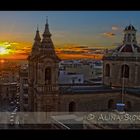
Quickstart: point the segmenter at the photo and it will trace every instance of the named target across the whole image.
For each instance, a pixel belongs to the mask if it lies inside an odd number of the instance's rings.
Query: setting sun
[[[0,47],[0,55],[8,54],[9,52],[6,48],[2,47]]]
[[[0,63],[4,63],[6,61],[2,59],[1,61],[0,59]]]

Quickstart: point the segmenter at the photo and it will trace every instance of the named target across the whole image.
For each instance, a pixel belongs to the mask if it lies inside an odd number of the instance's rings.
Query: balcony
[[[48,85],[47,86],[43,87],[45,86],[39,86],[36,88],[38,92],[42,92],[43,93],[47,92],[58,91],[59,90],[58,86]]]

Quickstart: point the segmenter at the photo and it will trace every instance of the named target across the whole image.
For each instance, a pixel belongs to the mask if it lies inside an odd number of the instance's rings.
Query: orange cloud
[[[111,32],[106,32],[101,35],[103,35],[107,37],[113,37],[117,34],[115,34]]]
[[[62,53],[57,55],[61,58],[60,59],[64,60],[73,59],[96,59],[101,60],[103,56],[104,55],[99,54],[89,55],[75,54],[76,55],[71,54],[67,54],[69,55],[65,54]]]
[[[91,48],[90,48],[87,46],[70,45],[65,45],[65,47],[61,48],[56,48],[56,52],[57,54],[60,58],[61,59],[65,59],[63,60],[68,59],[102,59],[103,54],[101,49]]]
[[[66,44],[61,47],[56,47],[55,49],[57,54],[60,59],[85,59],[83,58],[92,59],[102,59],[102,54],[100,53],[97,53],[97,50],[100,52],[100,50],[93,48],[90,48],[87,46],[71,44]],[[21,42],[0,42],[0,46],[1,44],[5,49],[9,50],[9,54],[5,55],[0,55],[0,58],[3,59],[27,59],[28,56],[31,50],[32,46],[32,44],[31,43]]]
[[[27,43],[21,42],[23,43],[15,42],[0,42],[0,46],[5,49],[6,52],[9,52],[4,54],[1,53],[0,58],[3,59],[1,58],[8,59],[26,59],[29,52],[30,52],[31,48],[31,43]]]

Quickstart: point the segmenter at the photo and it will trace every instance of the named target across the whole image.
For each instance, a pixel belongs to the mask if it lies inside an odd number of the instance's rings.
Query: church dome
[[[136,44],[124,44],[120,46],[117,48],[118,53],[119,52],[130,52],[131,53],[136,52],[140,53],[140,46],[139,46]]]
[[[130,25],[126,27],[124,31],[126,31],[131,30],[136,31],[135,27],[134,26],[130,24]]]
[[[124,30],[124,37],[123,44],[116,48],[117,52],[119,52],[126,53],[124,52],[133,53],[140,53],[140,47],[137,43],[136,36],[136,30],[134,26],[130,24],[131,25],[127,26],[126,27]]]

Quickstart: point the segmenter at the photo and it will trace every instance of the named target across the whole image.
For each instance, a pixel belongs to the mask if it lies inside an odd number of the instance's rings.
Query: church
[[[137,42],[136,37],[136,30],[133,25],[130,25],[124,29],[124,35],[123,44],[113,50],[113,51],[106,54],[103,59],[104,61],[104,84],[107,85],[115,87],[120,87],[123,85],[124,87],[131,88],[131,87],[136,88],[140,88],[140,79],[139,81],[140,75],[140,47]]]
[[[59,64],[60,60],[55,51],[55,47],[51,38],[48,21],[46,21],[45,28],[44,32],[41,40],[39,29],[37,29],[32,48],[32,50],[28,58],[28,86],[29,84],[28,93],[28,106],[29,112],[85,112],[104,111],[108,111],[116,108],[116,103],[125,103],[125,110],[130,111],[140,111],[140,80],[139,82],[140,74],[140,48],[137,42],[136,37],[136,29],[131,25],[127,26],[124,31],[124,37],[122,45],[112,50],[106,52],[103,58],[103,85],[90,85],[92,86],[81,85],[77,86],[77,85],[70,86],[66,85],[59,85],[58,81],[59,71]]]

